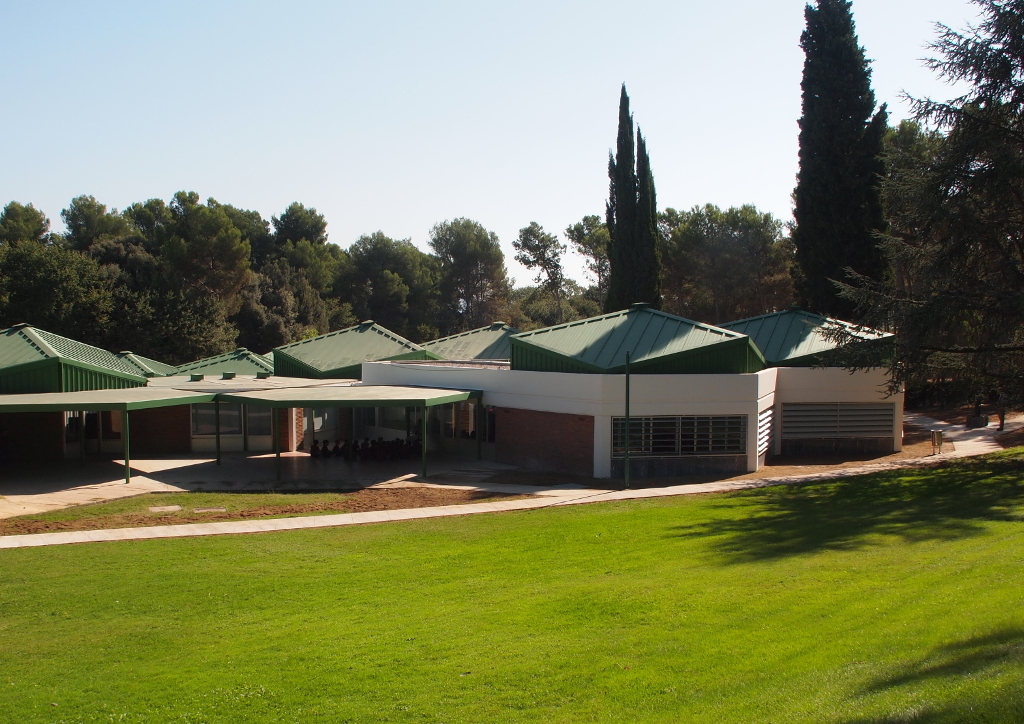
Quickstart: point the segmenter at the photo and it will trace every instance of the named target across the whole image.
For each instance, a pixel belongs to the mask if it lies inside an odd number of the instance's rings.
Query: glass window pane
[[[220,426],[222,435],[242,435],[241,404],[230,404],[220,403]]]
[[[192,435],[216,435],[215,420],[215,406],[212,402],[208,404],[196,404],[192,405]]]
[[[252,407],[247,409],[248,436],[272,436],[272,423],[271,410],[267,408],[260,408]]]

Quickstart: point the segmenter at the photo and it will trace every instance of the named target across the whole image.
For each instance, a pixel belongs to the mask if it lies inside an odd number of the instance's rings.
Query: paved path
[[[104,530],[0,536],[0,549],[106,541],[139,540],[294,530],[523,510],[560,506],[635,499],[727,492],[773,486],[831,480],[886,470],[937,465],[947,460],[984,454],[1003,449],[994,441],[995,427],[968,430],[913,413],[906,413],[905,422],[927,429],[942,429],[946,438],[954,441],[955,452],[920,458],[837,469],[823,472],[780,477],[726,481],[631,490],[607,491],[564,485],[541,488],[526,486],[481,483],[466,485],[442,486],[416,481],[409,475],[376,484],[380,487],[408,487],[415,486],[452,487],[518,495],[530,495],[528,499],[386,511],[272,519],[144,527]],[[1005,425],[1008,432],[1024,426],[1024,419],[1019,418]]]

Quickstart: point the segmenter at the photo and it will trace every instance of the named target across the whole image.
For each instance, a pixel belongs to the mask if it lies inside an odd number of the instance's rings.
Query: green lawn
[[[733,494],[581,506],[516,513],[272,534],[0,551],[0,722],[36,722],[953,722],[1024,722],[1024,448],[943,468]]]

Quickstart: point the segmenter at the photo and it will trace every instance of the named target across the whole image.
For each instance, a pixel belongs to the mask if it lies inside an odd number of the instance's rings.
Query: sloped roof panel
[[[33,335],[40,339],[62,359],[73,361],[126,374],[138,376],[139,372],[136,366],[126,360],[111,352],[42,330],[26,326],[24,330],[27,334]]]
[[[551,370],[602,372],[619,372],[624,370],[627,350],[631,353],[631,363],[639,372],[646,367],[672,369],[664,360],[700,353],[708,359],[715,359],[704,354],[711,347],[725,343],[734,343],[721,350],[722,371],[749,371],[758,365],[756,351],[753,357],[748,353],[744,335],[728,330],[703,324],[651,309],[645,305],[634,305],[631,309],[511,336],[513,347],[521,349],[522,354],[512,353],[512,369],[538,369],[538,365]],[[557,365],[541,362],[544,353],[560,359]],[[675,369],[684,370],[686,365],[676,365]],[[701,372],[708,366],[706,362],[701,364]]]
[[[284,356],[299,363],[299,370],[304,367],[325,375],[342,370],[350,370],[363,362],[393,359],[418,353],[427,358],[439,356],[370,321],[358,325],[279,347],[273,351],[276,365],[279,356]]]
[[[179,366],[173,374],[188,374],[192,373],[211,374],[233,373],[238,374],[256,374],[262,372],[273,372],[274,368],[273,363],[264,356],[252,352],[244,348],[239,348],[231,352],[199,360]]]
[[[144,385],[146,378],[137,366],[108,351],[20,323],[9,329],[0,330],[0,376],[4,381],[0,388],[7,392],[47,392],[131,387]]]
[[[468,360],[481,359],[505,360],[509,359],[510,349],[509,337],[519,331],[503,323],[497,321],[491,325],[424,343],[422,347],[447,360]]]
[[[866,328],[858,329],[854,324],[797,309],[783,311],[735,321],[721,327],[750,336],[771,365],[799,365],[814,364],[817,355],[835,349],[837,345],[825,337],[825,330],[831,325],[841,325],[865,341],[885,338],[893,335]]]
[[[129,351],[121,352],[116,356],[127,361],[137,370],[136,374],[142,374],[147,377],[155,377],[171,375],[176,373],[177,368],[172,365],[167,364],[135,354]]]
[[[32,337],[25,333],[25,327],[19,326],[0,331],[0,369],[13,367],[56,357],[56,353],[39,340]]]

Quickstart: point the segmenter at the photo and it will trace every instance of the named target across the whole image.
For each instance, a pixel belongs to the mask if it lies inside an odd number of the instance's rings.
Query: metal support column
[[[280,439],[280,429],[279,410],[275,408],[271,408],[272,416],[272,428],[274,440],[276,459],[276,477],[279,482],[281,479],[281,462]]]
[[[216,450],[216,463],[219,467],[221,464],[221,436],[220,413],[220,405],[219,401],[214,401],[215,409],[215,428]]]
[[[627,350],[626,355],[625,382],[625,443],[624,466],[624,476],[625,488],[629,490],[630,484],[630,397],[630,363],[631,353]]]
[[[80,464],[84,466],[85,460],[86,448],[85,433],[85,410],[79,412],[79,422]]]
[[[125,483],[129,484],[131,479],[130,460],[130,412],[126,409],[123,413],[122,436],[123,434],[123,448],[125,468]]]
[[[423,406],[421,409],[421,440],[422,462],[422,478],[426,479],[427,473],[427,407]]]
[[[474,408],[476,413],[475,426],[476,450],[477,460],[482,460],[482,430],[483,410],[482,399],[478,399],[474,405]]]

